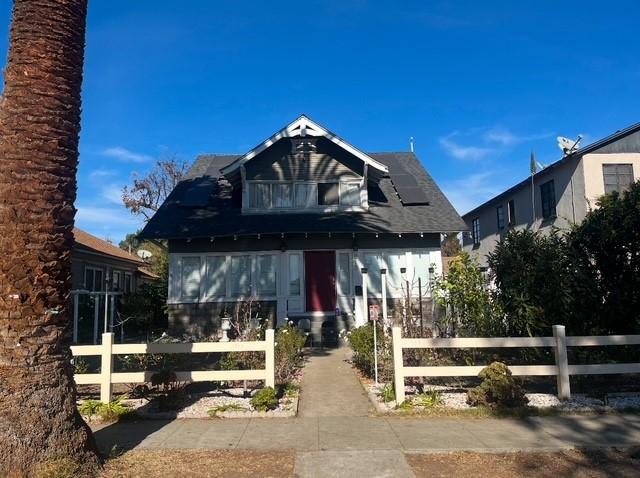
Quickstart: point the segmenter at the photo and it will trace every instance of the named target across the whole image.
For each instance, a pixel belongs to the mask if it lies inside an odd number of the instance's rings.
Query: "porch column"
[[[363,311],[364,325],[368,324],[368,292],[367,288],[368,284],[368,269],[365,267],[361,268],[362,278],[362,289],[363,299],[362,303]]]

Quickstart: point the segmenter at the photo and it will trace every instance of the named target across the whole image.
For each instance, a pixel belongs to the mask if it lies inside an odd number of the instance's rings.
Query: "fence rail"
[[[565,337],[565,326],[554,325],[553,330],[553,337],[511,337],[487,338],[402,338],[402,328],[396,325],[392,329],[394,373],[394,381],[397,404],[403,403],[405,399],[404,383],[406,377],[438,377],[477,376],[484,366],[405,366],[403,360],[403,349],[446,348],[527,348],[542,347],[553,348],[555,353],[555,365],[514,365],[508,367],[515,376],[557,376],[558,395],[560,399],[570,399],[569,375],[617,374],[640,373],[640,363],[626,363],[574,365],[568,364],[567,347],[607,346],[640,345],[640,335],[582,336]]]
[[[167,344],[163,343],[139,344],[114,344],[114,333],[102,333],[102,344],[96,345],[71,346],[71,350],[74,357],[85,356],[101,356],[101,363],[100,373],[74,375],[76,384],[100,384],[100,401],[107,403],[111,401],[113,384],[128,383],[142,383],[149,382],[154,372],[149,371],[131,372],[113,372],[113,359],[114,355],[139,354],[166,354],[189,353],[226,352],[243,352],[250,351],[265,352],[265,369],[237,370],[224,370],[180,371],[176,373],[176,378],[181,381],[203,382],[210,381],[265,380],[265,386],[275,386],[275,342],[273,329],[266,329],[264,341],[236,342],[208,342]]]

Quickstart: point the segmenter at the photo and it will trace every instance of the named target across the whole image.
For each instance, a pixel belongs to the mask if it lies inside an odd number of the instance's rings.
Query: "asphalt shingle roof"
[[[232,155],[205,155],[198,158],[186,177],[174,190],[142,231],[142,237],[150,239],[171,239],[253,234],[319,232],[349,233],[358,232],[428,233],[464,231],[468,228],[413,152],[390,152],[385,153],[367,153],[374,159],[386,165],[390,163],[401,164],[408,174],[414,177],[428,197],[429,205],[403,205],[389,177],[381,178],[378,187],[369,187],[369,210],[365,212],[340,212],[324,214],[306,212],[281,214],[241,214],[241,209],[232,201],[230,184],[220,175],[220,169],[240,157]],[[205,206],[186,206],[190,202],[185,200],[190,191],[209,186],[213,192]]]
[[[141,265],[145,264],[143,260],[136,256],[110,243],[88,233],[78,228],[74,228],[73,233],[74,233],[75,247],[78,251],[87,250],[90,252],[97,253],[107,256],[132,262]]]

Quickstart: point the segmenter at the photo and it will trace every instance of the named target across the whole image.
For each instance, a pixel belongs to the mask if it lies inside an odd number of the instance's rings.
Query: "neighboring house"
[[[463,234],[463,249],[476,255],[481,265],[486,266],[487,262],[486,255],[493,250],[497,242],[512,229],[551,230],[552,226],[562,230],[582,221],[590,209],[596,206],[597,199],[606,193],[625,190],[632,182],[640,179],[640,122],[569,154],[533,175],[533,188],[534,196],[532,200],[532,177],[528,178],[462,216],[471,234]]]
[[[155,280],[156,276],[147,269],[144,260],[119,248],[110,243],[77,228],[74,228],[75,243],[71,254],[72,268],[72,289],[76,291],[84,290],[89,291],[110,291],[128,293],[135,291],[143,283]]]
[[[210,333],[219,327],[221,314],[232,314],[235,305],[251,300],[260,302],[260,315],[273,321],[308,319],[315,335],[324,322],[335,322],[336,314],[342,321],[339,326],[365,323],[362,284],[362,267],[368,268],[368,301],[379,300],[381,285],[380,268],[388,269],[389,297],[401,297],[405,279],[415,285],[419,276],[425,292],[432,277],[441,271],[440,234],[465,230],[465,224],[413,153],[365,153],[303,115],[244,155],[201,155],[185,178],[174,190],[143,230],[142,238],[167,240],[170,259],[168,302],[170,328],[175,332]]]

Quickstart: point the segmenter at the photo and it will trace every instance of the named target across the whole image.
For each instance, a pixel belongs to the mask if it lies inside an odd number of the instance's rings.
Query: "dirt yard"
[[[293,452],[275,451],[271,452],[216,450],[189,450],[179,451],[159,450],[157,451],[137,451],[129,452],[117,458],[108,460],[101,478],[161,478],[176,476],[195,478],[242,477],[294,477],[295,454]]]
[[[572,451],[540,453],[511,453],[495,454],[473,453],[431,454],[407,454],[406,459],[417,477],[453,477],[457,476],[498,478],[519,477],[523,476],[536,478],[547,477],[557,478],[565,476],[575,478],[598,477],[637,477],[640,472],[640,448],[622,450]],[[266,452],[226,450],[194,450],[174,451],[162,450],[158,451],[133,451],[108,461],[101,478],[156,478],[170,476],[186,476],[195,478],[224,477],[294,477],[295,453],[290,451],[272,451]]]
[[[557,453],[527,453],[523,452],[499,454],[469,453],[437,454],[407,454],[406,458],[417,477],[446,477],[463,476],[467,478],[505,478],[526,476],[527,478],[550,477],[594,478],[598,477],[637,477],[640,473],[640,448],[635,449],[584,451],[574,450]]]

